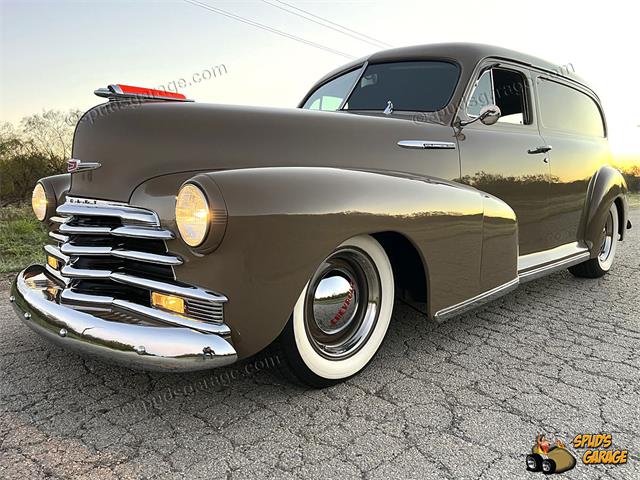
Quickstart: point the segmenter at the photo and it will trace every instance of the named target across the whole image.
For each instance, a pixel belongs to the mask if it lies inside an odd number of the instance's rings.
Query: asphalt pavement
[[[632,210],[631,219],[636,226],[621,245],[611,274],[597,280],[576,279],[565,271],[529,283],[489,305],[441,324],[428,321],[409,305],[397,302],[388,337],[377,357],[361,375],[341,385],[318,391],[289,383],[276,351],[226,369],[179,375],[137,372],[81,358],[47,343],[21,323],[9,305],[6,279],[0,290],[0,479],[51,478],[163,478],[305,478],[536,479],[544,475],[525,471],[525,458],[539,432],[565,442],[577,459],[577,467],[559,478],[640,479],[640,210]],[[629,450],[627,465],[585,465],[582,458],[586,450],[569,444],[577,434],[611,433],[612,449]]]

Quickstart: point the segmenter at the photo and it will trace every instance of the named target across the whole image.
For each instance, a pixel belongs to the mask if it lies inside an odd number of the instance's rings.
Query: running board
[[[482,293],[476,296],[454,305],[440,310],[434,314],[434,318],[439,324],[450,318],[489,302],[506,294],[518,287],[519,283],[519,278],[516,278],[504,284]]]
[[[518,257],[518,274],[521,283],[533,280],[549,274],[583,262],[590,258],[590,251],[576,242],[564,245],[548,250]]]
[[[578,243],[572,243],[549,250],[518,257],[518,277],[506,283],[457,304],[442,309],[434,314],[434,319],[439,323],[489,302],[506,294],[517,288],[520,283],[524,283],[583,262],[590,258],[590,253],[585,247],[580,247]]]

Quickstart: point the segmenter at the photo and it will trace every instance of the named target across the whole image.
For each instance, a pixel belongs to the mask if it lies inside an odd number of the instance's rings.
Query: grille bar
[[[60,249],[52,245],[45,245],[43,248],[45,252],[47,254],[52,256],[58,260],[66,264],[70,261],[68,256],[63,254]]]
[[[170,240],[175,238],[174,234],[170,231],[158,228],[127,226],[113,228],[109,227],[81,226],[65,224],[61,224],[58,231],[63,234],[74,235],[110,235],[120,237],[125,237],[145,239]]]
[[[224,303],[228,299],[223,295],[210,292],[194,287],[170,284],[149,279],[141,278],[126,274],[114,272],[110,277],[114,281],[129,285],[135,286],[159,292],[178,295],[182,297],[209,302]]]
[[[57,214],[64,216],[112,217],[117,217],[126,222],[139,223],[154,226],[159,226],[159,220],[155,213],[141,209],[120,204],[106,204],[108,205],[96,204],[74,203],[72,198],[70,203],[66,203],[58,207]]]
[[[75,245],[70,243],[66,243],[61,246],[60,250],[63,254],[71,256],[111,256],[121,258],[166,265],[177,266],[183,263],[179,257],[172,255],[168,255],[156,254],[147,252],[122,249],[117,249],[107,246],[95,246]]]
[[[107,296],[93,295],[79,293],[71,289],[66,289],[60,295],[62,304],[73,306],[85,305],[90,307],[94,306],[102,308],[118,309],[133,313],[168,325],[175,326],[185,327],[208,333],[213,333],[225,336],[230,334],[230,330],[228,326],[221,323],[206,323],[183,316],[144,306],[128,301]]]
[[[126,316],[133,314],[165,324],[186,327],[209,333],[228,335],[230,330],[224,323],[224,303],[228,300],[224,295],[176,282],[172,268],[182,264],[182,258],[167,252],[165,241],[175,238],[172,231],[162,228],[155,212],[121,203],[114,203],[105,201],[67,197],[67,202],[57,208],[58,217],[53,218],[58,228],[49,234],[58,245],[45,245],[46,253],[58,259],[61,265],[57,269],[45,264],[48,274],[64,285],[60,298],[61,303],[72,304],[73,308],[114,313],[117,318],[117,311]],[[185,314],[181,315],[152,307],[150,299],[152,290],[185,298]]]

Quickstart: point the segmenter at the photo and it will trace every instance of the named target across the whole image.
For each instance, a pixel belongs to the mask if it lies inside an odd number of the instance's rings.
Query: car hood
[[[248,107],[174,102],[110,102],[95,107],[84,115],[78,124],[74,138],[73,159],[98,164],[99,168],[72,173],[70,194],[75,196],[127,202],[135,188],[150,178],[176,173],[273,166],[330,166],[376,170],[399,170],[396,160],[404,160],[402,170],[418,173],[422,172],[450,180],[451,165],[444,170],[436,162],[430,166],[427,153],[398,148],[397,141],[409,139],[418,139],[454,142],[453,128],[435,124],[430,125],[405,119],[350,114],[345,112],[322,112],[294,109]]]

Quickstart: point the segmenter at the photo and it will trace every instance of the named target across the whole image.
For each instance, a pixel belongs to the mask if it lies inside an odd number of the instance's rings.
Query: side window
[[[494,104],[500,108],[502,114],[497,123],[519,124],[524,125],[532,123],[529,107],[530,103],[526,86],[526,78],[519,72],[513,70],[494,68],[484,72],[475,84],[467,105],[467,114],[471,117],[477,117],[484,106]]]
[[[356,69],[332,80],[319,87],[307,100],[302,108],[307,109],[315,110],[334,111],[338,109],[344,99],[349,93],[359,75],[360,69]]]
[[[600,110],[595,101],[585,94],[575,89],[553,81],[542,79],[538,84],[538,90],[542,125],[546,128],[584,135],[601,137],[605,135],[603,119]]]

